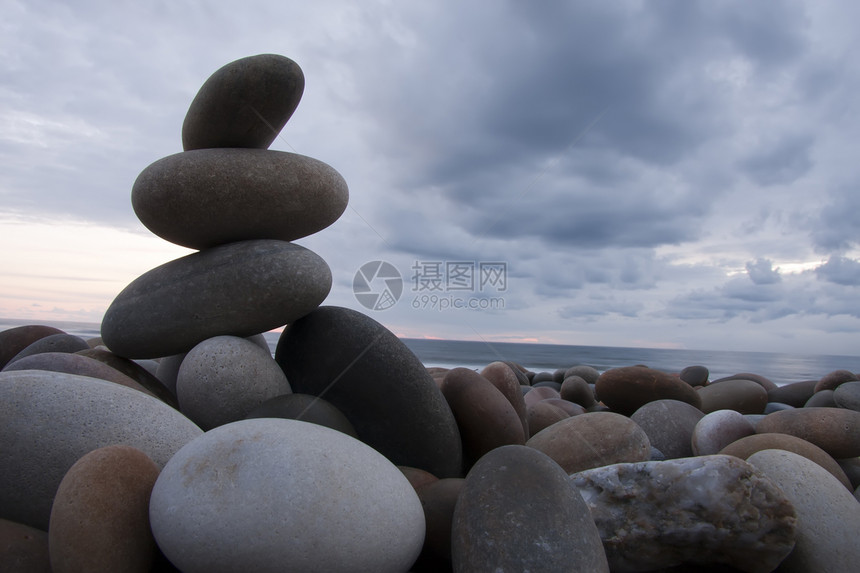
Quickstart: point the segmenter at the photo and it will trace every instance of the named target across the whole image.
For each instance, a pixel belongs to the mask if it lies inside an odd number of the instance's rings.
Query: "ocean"
[[[481,368],[497,360],[513,361],[535,372],[551,371],[579,364],[592,366],[601,372],[611,368],[641,364],[670,373],[678,372],[687,366],[701,365],[709,368],[711,380],[740,373],[755,373],[766,377],[779,385],[805,380],[817,379],[834,370],[843,369],[860,373],[860,356],[803,355],[798,354],[637,348],[519,343],[512,343],[423,339],[401,339],[426,366]],[[49,325],[86,339],[99,336],[99,324],[55,321],[39,323]],[[25,324],[33,324],[33,321],[0,318],[0,331]],[[264,334],[273,354],[280,335],[277,331]]]

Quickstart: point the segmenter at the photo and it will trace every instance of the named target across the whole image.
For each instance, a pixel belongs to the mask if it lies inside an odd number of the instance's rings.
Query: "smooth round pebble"
[[[116,571],[145,573],[149,571],[156,553],[156,546],[150,530],[148,511],[150,494],[160,469],[146,454],[130,446],[114,445],[93,450],[79,459],[64,476],[58,488],[51,512],[49,528],[49,550],[53,573],[88,571]]]
[[[670,399],[685,402],[697,408],[701,408],[701,398],[689,384],[665,372],[640,366],[614,368],[603,372],[598,379],[595,388],[596,397],[613,411],[623,415],[628,416],[648,402],[664,399]]]
[[[742,379],[752,381],[760,385],[768,392],[777,389],[778,385],[766,377],[753,373],[739,373],[710,382],[713,383],[721,383],[727,381]]]
[[[252,410],[246,415],[246,419],[259,418],[277,418],[292,419],[316,424],[336,430],[358,439],[355,429],[343,413],[330,403],[322,398],[305,394],[288,393],[270,398]]]
[[[101,447],[121,443],[140,449],[161,467],[184,444],[203,432],[187,418],[166,404],[144,393],[94,378],[55,372],[30,370],[0,373],[0,432],[0,517],[47,530],[53,498],[63,477],[75,462],[88,452]]]
[[[0,567],[4,573],[52,573],[48,547],[48,535],[46,531],[4,519],[0,518]]]
[[[399,469],[372,448],[340,432],[314,424],[292,420],[267,418],[239,421],[215,428],[181,448],[162,470],[153,489],[150,504],[150,520],[155,539],[167,558],[185,573],[215,573],[232,571],[326,573],[354,571],[406,572],[421,552],[425,534],[424,512],[416,493]]]
[[[72,353],[60,352],[43,352],[18,359],[6,366],[2,371],[35,370],[42,370],[58,372],[62,372],[95,378],[115,383],[155,396],[155,395],[132,379],[104,363],[86,356]]]
[[[42,338],[55,334],[64,334],[64,331],[54,327],[36,324],[34,325],[26,325],[15,327],[0,331],[0,370],[8,363],[8,361],[22,350],[34,342]]]
[[[833,399],[838,407],[850,409],[856,411],[860,411],[860,381],[855,382],[846,382],[837,387],[833,395]]]
[[[814,393],[814,389],[818,381],[816,380],[806,380],[787,384],[768,391],[768,401],[783,403],[796,407],[803,407],[806,402],[811,398]]]
[[[857,381],[858,379],[857,375],[848,370],[841,369],[833,371],[823,376],[818,382],[815,387],[815,392],[817,393],[826,390],[834,390],[844,383],[847,382]]]
[[[526,390],[523,396],[525,404],[527,408],[536,403],[546,399],[551,399],[560,398],[560,393],[551,387],[541,386],[532,386],[527,390]]]
[[[418,497],[421,502],[425,517],[426,531],[424,544],[422,552],[447,561],[451,561],[451,545],[453,516],[456,503],[465,481],[463,478],[445,478],[434,482],[417,491]]]
[[[186,352],[203,340],[220,335],[249,336],[290,323],[314,309],[325,299],[331,287],[331,272],[325,261],[307,248],[277,239],[238,242],[211,248],[166,263],[141,275],[118,294],[104,315],[101,327],[104,342],[112,352],[128,358],[153,358]]]
[[[697,390],[701,400],[701,410],[705,413],[710,413],[719,410],[734,410],[744,414],[762,414],[768,402],[767,390],[760,384],[751,380],[739,378],[712,383]]]
[[[837,408],[838,406],[834,397],[835,391],[831,389],[825,389],[817,391],[804,405],[803,408]]]
[[[536,434],[548,427],[571,416],[559,407],[549,403],[545,400],[530,405],[528,408],[528,423],[530,430]]]
[[[860,505],[851,493],[833,476],[817,464],[793,452],[772,449],[757,452],[748,458],[748,462],[777,484],[794,507],[797,514],[796,542],[793,551],[782,562],[779,567],[780,573],[839,572],[855,571],[860,559],[860,545],[855,537],[860,529]]]
[[[573,365],[565,371],[565,378],[573,376],[578,376],[585,380],[589,384],[595,384],[599,378],[600,374],[598,370],[591,366],[585,365]]]
[[[579,493],[568,484],[567,475],[547,456],[530,448],[512,445],[498,448],[481,458],[468,474],[455,507],[452,528],[452,558],[454,572],[489,571],[527,571],[532,572],[584,571],[599,573],[609,571],[601,540],[589,510]]]
[[[680,379],[692,386],[705,386],[708,382],[710,372],[707,367],[699,365],[686,366],[679,374]]]
[[[117,355],[103,347],[79,351],[76,354],[97,360],[124,374],[135,381],[164,402],[178,409],[174,389],[170,389],[153,374],[134,361]]]
[[[588,408],[595,404],[595,400],[592,388],[585,379],[577,375],[570,375],[563,382],[560,391],[561,398],[580,405],[585,408]]]
[[[176,391],[181,411],[204,430],[242,419],[252,410],[270,398],[291,392],[291,388],[284,373],[267,350],[263,350],[259,345],[245,338],[230,336],[218,336],[203,341],[190,350],[182,362],[177,377]]]
[[[768,415],[756,425],[756,433],[781,433],[793,435],[815,444],[836,459],[855,457],[860,456],[860,412],[838,408],[797,408],[799,409],[778,411]]]
[[[185,150],[208,148],[268,148],[278,135],[299,104],[305,85],[304,75],[298,64],[289,58],[275,54],[259,54],[238,59],[221,67],[204,82],[189,107],[182,126],[182,143]]]
[[[537,449],[547,455],[557,463],[569,474],[588,469],[617,463],[645,461],[650,458],[651,446],[646,433],[634,422],[629,418],[613,412],[591,412],[564,419],[535,434],[526,442],[527,446]]]
[[[666,459],[671,459],[688,457],[693,455],[691,441],[695,427],[704,415],[701,411],[687,403],[675,400],[657,400],[644,405],[630,416],[631,420],[637,424],[647,435],[651,445],[659,449],[664,455]]]
[[[730,444],[742,438],[755,434],[755,429],[746,417],[735,410],[717,410],[702,417],[695,425],[691,438],[691,447],[693,454],[697,456],[717,454]]]
[[[481,371],[481,375],[493,384],[506,398],[510,402],[520,419],[523,426],[523,432],[525,439],[528,439],[530,432],[528,425],[526,406],[520,388],[519,379],[512,368],[505,363],[497,361],[489,364]]]
[[[89,349],[89,345],[80,337],[74,335],[63,333],[45,336],[33,342],[20,351],[8,361],[7,366],[22,358],[33,355],[46,352],[55,352],[72,353],[82,350]]]

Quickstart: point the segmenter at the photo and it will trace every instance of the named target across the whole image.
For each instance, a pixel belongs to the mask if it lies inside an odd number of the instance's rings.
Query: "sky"
[[[75,2],[0,0],[0,317],[32,320],[98,322],[116,294],[150,268],[193,252],[153,236],[135,217],[129,196],[136,177],[150,162],[181,151],[181,124],[192,98],[209,75],[232,60],[261,53],[279,53],[299,63],[307,81],[301,103],[270,149],[312,156],[333,166],[349,183],[350,204],[336,224],[296,242],[320,254],[332,268],[333,288],[325,303],[361,310],[400,336],[494,341],[854,355],[860,342],[860,147],[860,42],[855,25],[860,7],[834,1],[706,2],[702,1],[534,2],[259,1]],[[391,288],[397,302],[386,309],[365,308],[353,292],[361,268],[372,294]],[[374,276],[375,268],[396,269],[395,278]]]

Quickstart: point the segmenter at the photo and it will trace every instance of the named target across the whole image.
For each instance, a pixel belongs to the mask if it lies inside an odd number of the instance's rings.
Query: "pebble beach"
[[[860,561],[860,376],[849,370],[824,371],[812,379],[778,385],[762,371],[713,377],[707,365],[690,364],[674,373],[635,363],[600,370],[584,363],[532,369],[527,362],[493,361],[476,368],[425,365],[398,337],[370,316],[347,308],[321,305],[333,286],[331,272],[321,256],[290,241],[323,231],[345,212],[350,191],[336,170],[315,158],[267,149],[299,104],[305,80],[297,64],[284,56],[265,54],[234,61],[213,73],[192,101],[182,129],[182,151],[145,167],[132,188],[132,207],[143,224],[157,236],[197,251],[146,272],[120,291],[106,312],[98,336],[84,338],[48,325],[27,324],[0,331],[0,557],[3,571],[368,572],[490,571],[852,572]],[[286,325],[273,354],[263,334]]]

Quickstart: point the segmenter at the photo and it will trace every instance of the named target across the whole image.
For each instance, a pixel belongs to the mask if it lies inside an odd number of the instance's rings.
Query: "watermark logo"
[[[505,309],[505,299],[499,296],[493,297],[491,293],[502,293],[507,291],[507,263],[496,261],[415,261],[411,268],[411,289],[414,294],[411,306],[417,309],[445,310],[454,309]],[[393,264],[383,261],[372,261],[361,266],[354,277],[353,290],[357,300],[366,308],[373,310],[385,310],[395,305],[402,295],[404,282],[400,273]]]
[[[403,287],[402,276],[396,267],[385,261],[371,261],[361,266],[355,274],[353,282],[353,292],[359,303],[371,310],[385,310],[395,305],[402,295]]]

